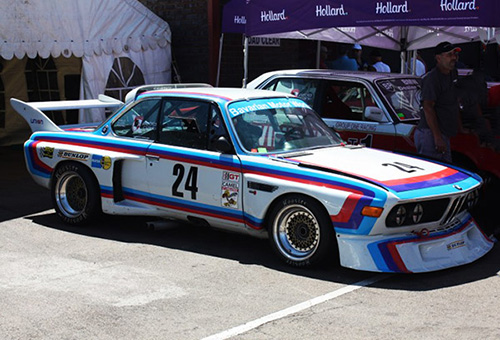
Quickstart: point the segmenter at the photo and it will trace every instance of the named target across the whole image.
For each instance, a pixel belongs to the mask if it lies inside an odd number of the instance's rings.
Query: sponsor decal
[[[478,9],[480,7],[475,5],[476,0],[471,1],[449,0],[441,0],[440,7],[442,12],[443,11],[474,11]]]
[[[361,131],[376,132],[377,126],[373,124],[369,124],[354,122],[336,122],[333,124],[336,130],[346,130]]]
[[[92,158],[92,163],[91,165],[92,167],[107,170],[111,168],[111,166],[112,162],[110,157],[108,156],[93,155]]]
[[[344,9],[344,5],[342,4],[341,3],[340,7],[333,7],[329,5],[321,6],[323,5],[317,5],[316,8],[316,17],[324,17],[341,16],[345,16],[349,14]]]
[[[240,176],[240,175],[241,174],[232,172],[224,171],[222,177],[223,181],[239,182]]]
[[[222,177],[222,182],[221,189],[222,193],[221,200],[221,205],[225,207],[233,208],[238,209],[239,184],[240,174],[232,172],[224,171]]]
[[[465,241],[462,239],[455,241],[451,243],[447,244],[447,250],[449,251],[465,246]]]
[[[40,157],[44,158],[48,158],[52,159],[53,158],[54,148],[52,147],[42,147],[40,150]]]
[[[239,187],[238,183],[227,182],[223,182],[222,185],[222,200],[221,202],[222,206],[237,209],[238,207],[238,203]]]
[[[375,13],[378,14],[386,14],[405,13],[409,13],[408,4],[407,0],[402,4],[394,4],[390,1],[386,2],[377,2],[376,4]]]
[[[261,11],[261,22],[283,21],[284,21],[288,19],[288,18],[285,13],[285,9],[284,8],[281,12],[277,13],[271,10],[265,11]]]
[[[339,30],[345,33],[356,33],[356,27],[340,27]]]
[[[239,102],[232,104],[228,110],[232,117],[236,116],[240,114],[248,113],[257,111],[262,110],[274,109],[285,108],[309,108],[309,106],[301,100],[288,99],[286,100],[277,100],[273,101],[269,100],[260,100],[249,105],[248,102]]]
[[[134,121],[132,127],[131,126],[132,132],[140,132],[141,127],[144,120],[143,116],[136,116],[134,119]]]
[[[276,47],[280,47],[280,38],[259,37],[250,37],[249,36],[248,41],[249,46],[261,46]]]
[[[89,159],[90,155],[85,153],[73,152],[72,151],[60,150],[58,153],[58,157],[61,158],[63,158],[75,160],[86,161]]]
[[[42,119],[37,119],[33,118],[30,120],[30,124],[43,125],[43,123],[44,123]]]

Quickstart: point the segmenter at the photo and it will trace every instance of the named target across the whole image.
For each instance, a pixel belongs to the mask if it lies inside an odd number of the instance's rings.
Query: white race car
[[[11,104],[27,121],[34,132],[25,145],[26,166],[36,182],[50,189],[57,214],[68,224],[89,223],[103,212],[109,214],[152,216],[178,219],[269,238],[277,254],[288,263],[297,266],[307,265],[338,257],[342,266],[361,270],[385,272],[423,272],[443,269],[472,262],[486,254],[494,244],[478,227],[468,211],[476,202],[482,181],[478,176],[460,169],[398,154],[345,144],[303,100],[272,91],[212,88],[158,89],[148,91],[147,87],[134,91],[128,103],[95,129],[63,130],[51,122],[41,111],[70,107],[63,103],[26,103],[12,98]],[[100,106],[119,105],[115,101]]]

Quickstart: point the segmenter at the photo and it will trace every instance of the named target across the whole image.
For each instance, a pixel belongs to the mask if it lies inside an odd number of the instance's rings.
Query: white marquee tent
[[[28,98],[23,69],[10,68],[8,63],[40,57],[62,60],[61,65],[65,64],[65,60],[76,59],[79,63],[79,72],[81,76],[80,99],[93,99],[104,92],[115,58],[128,57],[142,73],[145,84],[160,83],[169,83],[171,79],[171,32],[168,24],[136,0],[29,0],[0,0],[0,76],[3,83],[5,102],[14,97],[24,100]],[[15,135],[17,130],[27,129],[23,122],[6,103],[6,110],[4,127],[0,126],[0,146],[4,140],[12,140],[7,135]],[[104,119],[104,112],[100,110],[80,112],[79,123],[100,121]]]

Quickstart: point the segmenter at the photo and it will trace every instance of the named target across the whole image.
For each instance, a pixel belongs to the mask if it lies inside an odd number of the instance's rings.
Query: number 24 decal
[[[184,190],[191,192],[191,199],[196,200],[197,198],[198,187],[197,185],[198,171],[198,167],[190,167],[185,181]],[[179,187],[184,179],[185,169],[182,164],[175,164],[173,168],[173,175],[177,177],[172,187],[172,195],[179,197],[184,197],[184,192],[179,191]]]

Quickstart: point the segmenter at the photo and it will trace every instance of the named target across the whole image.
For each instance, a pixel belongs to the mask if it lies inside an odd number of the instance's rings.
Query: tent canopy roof
[[[446,40],[456,43],[465,43],[475,41],[493,42],[498,39],[499,31],[492,28],[500,26],[500,18],[497,14],[500,4],[497,0],[394,0],[390,1],[372,0],[343,1],[321,0],[308,1],[290,0],[232,0],[224,7],[223,24],[223,32],[239,32],[251,36],[260,36],[330,41],[359,44],[395,50],[412,50],[433,47],[438,43]]]
[[[44,58],[61,56],[68,57],[72,55],[77,57],[106,54],[116,54],[130,50],[137,52],[167,46],[171,41],[171,32],[168,24],[149,10],[137,0],[55,0],[51,1],[41,0],[14,0],[10,1],[2,0],[0,4],[0,57],[9,60],[15,57],[21,59],[25,56],[35,58],[37,54]]]

